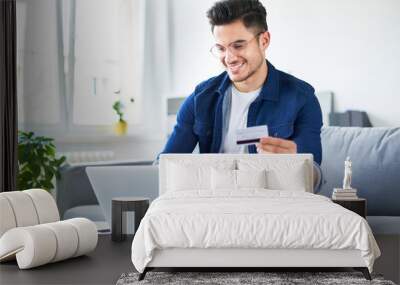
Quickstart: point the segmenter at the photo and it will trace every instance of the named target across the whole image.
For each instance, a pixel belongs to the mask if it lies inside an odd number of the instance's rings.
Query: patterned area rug
[[[219,284],[224,285],[241,284],[263,284],[274,285],[311,284],[338,285],[357,284],[396,285],[391,281],[384,280],[382,276],[376,275],[372,275],[373,281],[366,280],[361,273],[357,272],[148,272],[144,280],[138,281],[139,273],[132,273],[122,274],[116,284],[118,285],[155,284],[159,285],[168,284],[176,285],[193,284],[211,284],[215,285]]]

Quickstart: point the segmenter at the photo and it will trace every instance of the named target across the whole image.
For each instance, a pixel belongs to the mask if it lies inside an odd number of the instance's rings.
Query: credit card
[[[249,145],[254,144],[259,142],[261,137],[265,137],[268,136],[268,127],[267,125],[264,125],[260,126],[250,127],[243,129],[238,129],[236,132],[237,139],[236,140],[237,145]]]

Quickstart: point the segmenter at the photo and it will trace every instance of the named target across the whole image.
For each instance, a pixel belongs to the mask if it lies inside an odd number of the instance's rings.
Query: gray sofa
[[[344,171],[344,161],[349,155],[353,163],[352,186],[358,189],[358,195],[367,199],[367,213],[369,223],[375,234],[400,234],[400,128],[393,129],[383,128],[330,127],[324,129],[322,133],[323,157],[323,161],[321,167],[324,174],[325,183],[321,186],[320,194],[330,197],[334,187],[341,187]]]
[[[352,186],[358,189],[358,195],[367,199],[367,219],[382,251],[382,257],[377,260],[376,270],[396,282],[400,281],[400,173],[400,128],[369,128],[347,127],[327,127],[322,130],[323,157],[321,166],[324,178],[319,194],[330,197],[333,188],[341,186],[344,172],[344,161],[349,155],[353,163]],[[85,172],[86,165],[79,165],[63,170],[57,197],[59,209],[64,218],[71,218],[71,214],[88,215],[88,210],[95,214],[97,219],[103,219],[94,194]],[[129,162],[122,165],[150,165],[151,161],[144,162]],[[147,185],[136,185],[142,188]],[[83,205],[92,205],[88,207]]]
[[[400,280],[400,128],[368,128],[346,127],[329,127],[322,130],[322,137],[323,155],[321,168],[324,174],[324,182],[319,193],[326,196],[330,197],[334,187],[341,187],[344,171],[344,161],[347,155],[351,157],[353,170],[352,181],[352,186],[358,189],[358,196],[367,199],[367,219],[381,250],[382,256],[376,261],[375,271],[383,274],[387,278],[399,284]]]

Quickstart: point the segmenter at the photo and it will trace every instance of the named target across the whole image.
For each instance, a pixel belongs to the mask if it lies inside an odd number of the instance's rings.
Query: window
[[[138,24],[134,22],[133,9],[133,1],[119,0],[82,0],[76,2],[75,41],[74,49],[75,55],[73,89],[73,125],[110,125],[117,119],[111,107],[114,101],[121,100],[126,107],[125,118],[129,123],[135,123],[137,118],[135,114],[139,111],[137,106],[140,101],[137,90],[134,89],[138,84],[135,74],[135,28]],[[95,6],[95,13],[92,12]]]
[[[105,134],[112,131],[110,127],[118,118],[111,106],[117,100],[121,100],[125,106],[124,119],[131,125],[140,124],[142,99],[140,95],[141,86],[140,67],[141,69],[139,30],[141,26],[139,22],[137,1],[129,0],[17,0],[18,95],[19,105],[19,120],[21,128],[47,133],[53,136],[71,134],[84,134],[87,130],[91,134]]]

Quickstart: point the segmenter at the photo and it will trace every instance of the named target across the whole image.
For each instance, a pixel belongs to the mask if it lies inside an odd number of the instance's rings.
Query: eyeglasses
[[[213,56],[217,58],[220,58],[225,57],[225,54],[228,49],[232,54],[237,55],[241,52],[245,50],[250,42],[258,38],[260,34],[264,33],[265,32],[261,32],[257,34],[252,38],[248,40],[240,40],[230,43],[227,48],[223,47],[222,45],[216,44],[215,45],[211,47],[210,51]]]

